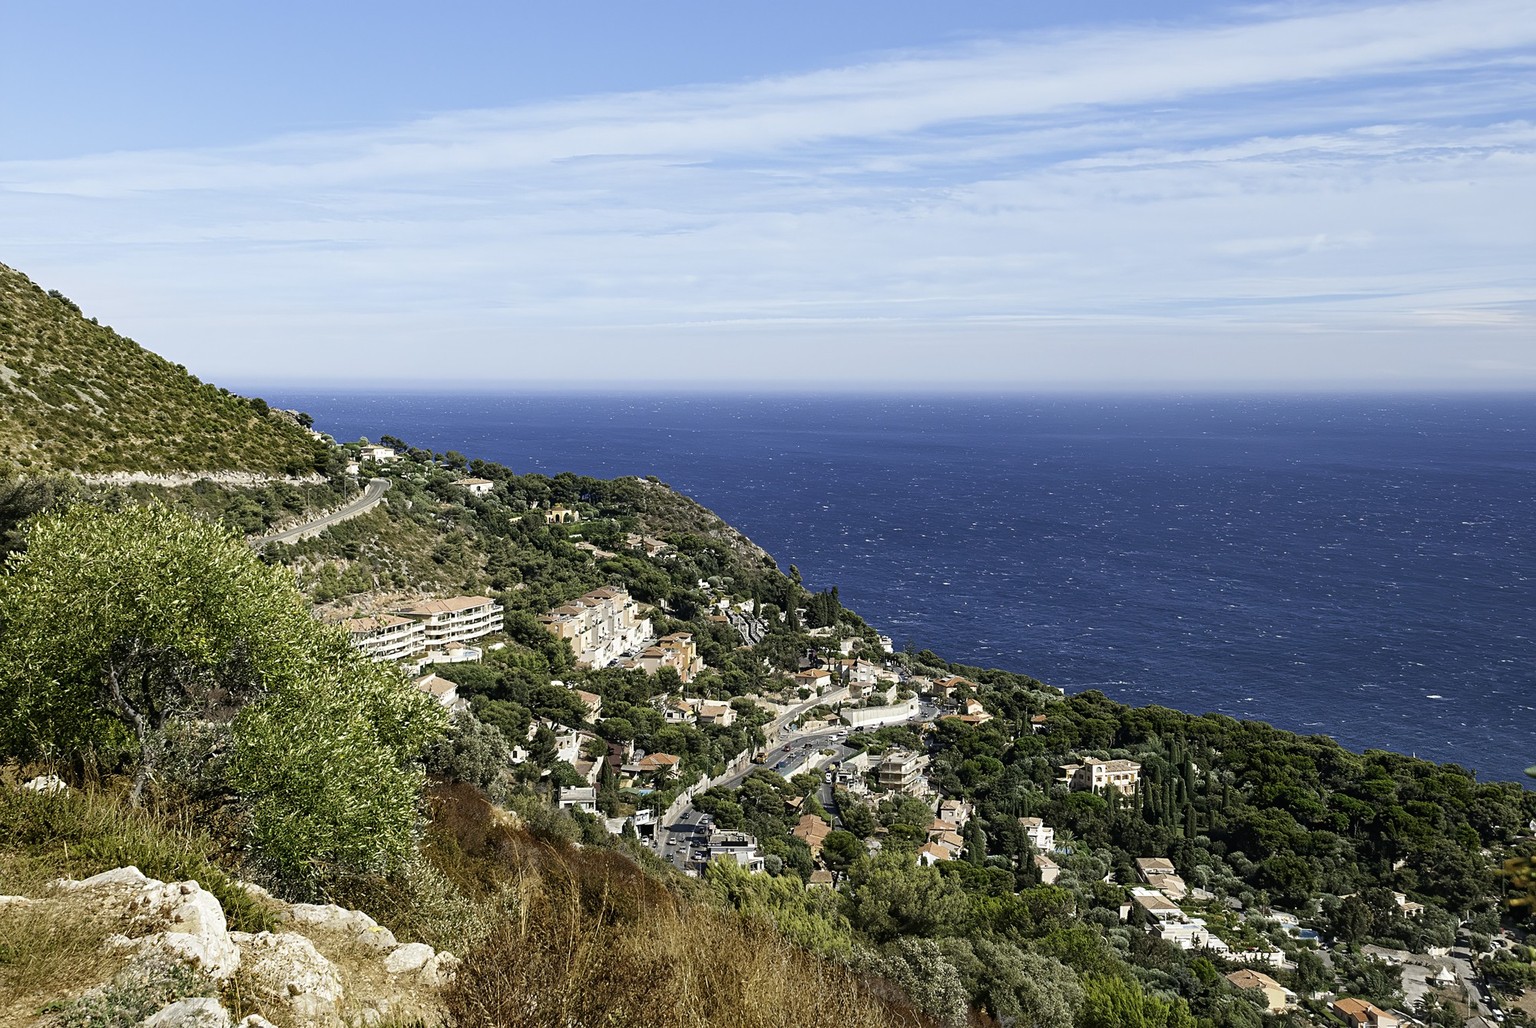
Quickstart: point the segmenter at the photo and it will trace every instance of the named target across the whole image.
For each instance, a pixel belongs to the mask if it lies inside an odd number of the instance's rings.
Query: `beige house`
[[[1177,872],[1171,860],[1159,857],[1141,857],[1134,861],[1138,876],[1142,881],[1166,895],[1174,901],[1182,900],[1188,893],[1187,885]]]
[[[576,689],[572,690],[577,698],[587,710],[589,720],[595,723],[600,720],[603,702],[601,695],[582,690]]]
[[[578,511],[560,506],[555,506],[545,512],[545,519],[547,524],[570,524],[579,523],[580,515]]]
[[[1050,885],[1055,883],[1061,875],[1061,868],[1050,857],[1036,853],[1033,858],[1035,866],[1039,869],[1041,884]]]
[[[730,727],[736,719],[736,710],[728,703],[703,701],[698,704],[697,711],[697,723],[702,726],[713,725],[723,727]]]
[[[425,632],[425,644],[428,649],[443,649],[455,644],[503,631],[503,607],[492,599],[484,596],[460,596],[443,599],[424,600],[393,610],[393,614],[421,622]]]
[[[1250,969],[1245,968],[1226,974],[1226,979],[1239,989],[1250,989],[1260,991],[1264,996],[1267,1010],[1272,1013],[1278,1013],[1286,1009],[1290,1004],[1290,998],[1286,989],[1270,976]]]
[[[677,632],[661,638],[653,645],[648,647],[626,665],[630,668],[643,670],[650,674],[654,674],[665,666],[674,669],[683,683],[690,683],[704,667],[691,633]]]
[[[456,481],[455,485],[465,489],[475,495],[488,495],[493,491],[495,483],[493,481],[477,478],[464,478]]]
[[[832,685],[832,673],[826,668],[810,668],[798,672],[793,676],[796,686],[809,689],[816,694]]]

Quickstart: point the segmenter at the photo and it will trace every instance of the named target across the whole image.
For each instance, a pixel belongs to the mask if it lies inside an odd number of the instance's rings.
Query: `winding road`
[[[272,542],[290,543],[313,537],[328,528],[367,512],[379,503],[391,486],[391,480],[383,478],[372,478],[361,496],[337,510],[278,532],[251,539],[248,543],[257,550]]]

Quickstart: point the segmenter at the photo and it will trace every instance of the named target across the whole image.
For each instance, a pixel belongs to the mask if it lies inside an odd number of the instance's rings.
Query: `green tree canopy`
[[[25,757],[91,752],[137,764],[137,790],[151,774],[168,736],[180,725],[212,726],[228,733],[231,753],[227,779],[241,795],[254,852],[276,879],[298,884],[335,872],[386,869],[408,854],[423,775],[417,757],[444,729],[445,715],[429,697],[410,688],[396,670],[372,663],[351,648],[341,633],[312,619],[287,570],[264,565],[243,543],[218,526],[163,507],[132,507],[117,511],[79,504],[29,521],[26,550],[14,556],[0,580],[0,743],[6,754]]]

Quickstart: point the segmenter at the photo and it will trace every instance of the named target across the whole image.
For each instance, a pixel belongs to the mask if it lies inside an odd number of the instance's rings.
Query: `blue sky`
[[[282,382],[810,388],[1536,388],[1536,24],[1526,0],[1371,4],[694,3],[235,5],[192,3],[13,5],[0,85],[0,259],[202,376],[233,385]]]

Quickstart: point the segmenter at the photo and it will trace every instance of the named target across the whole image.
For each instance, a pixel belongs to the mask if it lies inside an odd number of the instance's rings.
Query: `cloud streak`
[[[580,378],[598,367],[613,381],[667,364],[697,378],[795,378],[759,341],[766,332],[790,336],[783,353],[812,356],[851,380],[953,378],[947,347],[1003,363],[996,373],[1020,381],[1117,381],[1103,347],[1151,352],[1195,381],[1209,368],[1210,345],[1187,345],[1188,333],[1230,333],[1222,374],[1274,375],[1286,348],[1305,357],[1290,370],[1317,380],[1365,374],[1360,358],[1336,352],[1364,332],[1400,337],[1416,366],[1391,369],[1393,380],[1515,365],[1536,324],[1536,232],[1520,217],[1536,180],[1536,128],[1529,122],[1536,27],[1522,1],[1430,2],[1296,9],[1217,24],[1126,27],[987,41],[781,78],[453,113],[382,129],[288,136],[235,148],[100,154],[71,160],[0,162],[0,215],[16,264],[108,305],[152,345],[213,373],[260,374],[263,359],[328,375],[406,367],[427,331],[451,368],[510,358],[532,378]],[[917,354],[892,340],[929,339]],[[1152,358],[1121,363],[1141,375]]]

